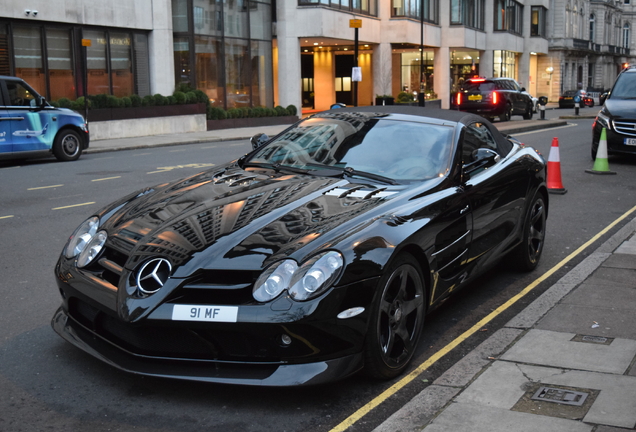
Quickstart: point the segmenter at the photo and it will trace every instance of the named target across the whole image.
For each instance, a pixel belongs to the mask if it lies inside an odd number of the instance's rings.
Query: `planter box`
[[[236,119],[212,120],[207,120],[207,130],[209,131],[213,130],[237,128],[267,126],[276,125],[293,124],[300,119],[296,116],[281,116],[277,117],[242,118]]]
[[[171,116],[193,115],[206,113],[206,105],[202,102],[197,104],[174,105],[119,108],[89,109],[88,114],[88,118],[89,122],[94,122],[118,120],[122,120]]]

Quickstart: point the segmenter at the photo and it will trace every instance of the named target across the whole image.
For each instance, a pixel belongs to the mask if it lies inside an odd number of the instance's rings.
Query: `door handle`
[[[466,206],[466,207],[460,210],[460,214],[462,215],[469,211],[470,209],[469,205]]]

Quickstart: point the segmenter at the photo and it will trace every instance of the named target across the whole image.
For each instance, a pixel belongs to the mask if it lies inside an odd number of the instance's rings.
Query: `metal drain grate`
[[[588,393],[566,390],[548,387],[540,387],[538,391],[531,398],[532,400],[552,402],[560,404],[575,406],[582,406],[588,395]]]

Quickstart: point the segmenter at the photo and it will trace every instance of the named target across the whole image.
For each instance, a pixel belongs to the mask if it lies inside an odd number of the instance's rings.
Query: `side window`
[[[476,122],[470,124],[465,128],[462,146],[462,163],[465,164],[473,161],[473,152],[478,149],[483,148],[487,148],[499,153],[497,147],[496,143],[492,135],[488,129],[483,123]]]
[[[34,100],[35,96],[31,91],[18,82],[11,81],[7,81],[6,84],[8,92],[9,97],[9,101],[8,106],[32,106],[31,101]]]

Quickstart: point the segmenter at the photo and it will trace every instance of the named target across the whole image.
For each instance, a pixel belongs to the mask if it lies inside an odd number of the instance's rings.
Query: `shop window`
[[[70,31],[57,29],[46,29],[47,60],[48,64],[49,96],[51,100],[56,100],[64,97],[73,100],[77,97],[73,65]]]
[[[500,77],[515,78],[516,74],[516,53],[510,51],[498,50],[494,50],[494,63],[493,67],[494,73],[494,77]]]
[[[121,97],[128,96],[134,93],[134,85],[132,69],[132,60],[131,41],[130,34],[126,33],[112,32],[110,35],[110,59],[111,71],[112,93],[114,96]]]
[[[107,64],[107,59],[106,55],[107,43],[106,34],[102,31],[84,30],[82,38],[91,40],[91,46],[86,47],[87,55],[87,87],[89,95],[110,94],[110,85]]]
[[[225,38],[225,69],[226,73],[227,105],[228,108],[244,107],[249,107],[251,102],[249,91],[249,63],[248,43],[246,40]]]
[[[196,77],[197,87],[206,93],[212,105],[223,107],[225,98],[225,89],[220,82],[223,73],[222,68],[221,41],[215,38],[204,36],[195,36],[196,56]]]
[[[252,106],[273,106],[273,93],[272,86],[268,84],[273,81],[271,65],[272,61],[272,49],[271,42],[263,41],[251,41],[251,84]]]
[[[40,94],[46,94],[46,81],[43,66],[41,36],[40,27],[23,27],[15,26],[13,33],[14,56],[15,62],[15,75],[22,78],[26,81]]]
[[[150,94],[150,76],[149,57],[148,38],[146,34],[134,34],[134,47],[135,69],[135,93],[142,97]]]

